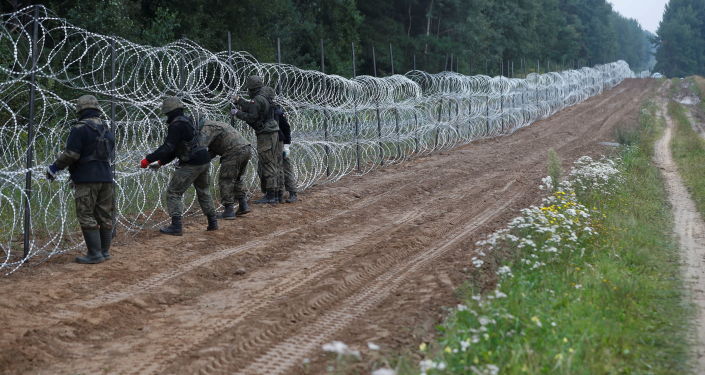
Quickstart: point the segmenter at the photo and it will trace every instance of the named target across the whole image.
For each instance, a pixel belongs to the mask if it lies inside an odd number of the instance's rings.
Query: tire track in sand
[[[343,301],[341,305],[329,312],[322,315],[313,323],[294,335],[277,344],[262,355],[256,358],[245,368],[234,373],[238,375],[257,375],[264,374],[273,375],[286,374],[294,366],[301,363],[306,356],[316,350],[336,333],[363,315],[369,310],[386,299],[409,278],[417,275],[420,271],[460,242],[509,206],[523,193],[519,191],[508,199],[490,206],[459,228],[447,235],[448,239],[425,251],[420,252],[406,261],[398,263],[366,286],[359,292]],[[219,369],[213,362],[200,374],[227,373],[233,373],[224,369]],[[228,364],[228,360],[218,362]]]
[[[661,100],[661,111],[666,120],[667,127],[662,138],[658,140],[655,146],[655,161],[660,168],[664,177],[669,199],[674,217],[674,230],[680,244],[683,260],[682,270],[690,297],[697,308],[695,325],[697,340],[694,349],[696,357],[696,373],[705,374],[705,224],[680,175],[676,164],[673,158],[670,147],[674,125],[673,120],[668,113],[666,99]]]

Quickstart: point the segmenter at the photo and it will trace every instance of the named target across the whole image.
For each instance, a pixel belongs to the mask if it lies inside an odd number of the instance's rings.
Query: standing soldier
[[[243,178],[251,156],[250,143],[236,130],[228,124],[221,122],[206,120],[201,130],[202,136],[212,159],[220,155],[220,167],[219,184],[221,199],[225,211],[218,217],[228,220],[236,219],[236,214],[243,215],[250,212],[245,192],[243,188]],[[237,199],[239,206],[236,213],[233,207]]]
[[[113,233],[114,195],[113,175],[110,164],[115,144],[115,137],[108,125],[100,119],[100,109],[97,99],[91,95],[85,95],[78,98],[76,108],[78,120],[69,133],[65,151],[57,158],[55,162],[47,167],[46,178],[53,181],[59,171],[68,167],[74,190],[76,213],[87,248],[87,256],[76,257],[76,262],[83,264],[95,264],[111,258],[109,251]]]
[[[198,129],[192,120],[184,115],[184,107],[180,99],[173,97],[165,98],[161,107],[161,114],[167,116],[168,131],[164,143],[156,150],[144,158],[140,164],[141,168],[147,168],[153,163],[158,162],[157,166],[165,165],[177,158],[179,162],[172,176],[167,189],[167,207],[172,221],[171,225],[160,229],[161,233],[178,236],[183,235],[182,218],[184,209],[183,200],[183,195],[191,184],[195,187],[199,204],[208,221],[207,231],[218,230],[216,213],[209,189],[209,178],[210,156]]]
[[[237,118],[244,121],[254,129],[257,137],[258,173],[262,177],[263,189],[266,195],[261,199],[253,202],[257,204],[267,203],[276,205],[279,201],[278,194],[282,160],[282,149],[278,139],[279,135],[279,127],[273,112],[273,102],[275,95],[274,90],[270,87],[264,86],[262,78],[258,76],[249,76],[246,82],[246,87],[251,100],[247,101],[238,96],[234,97],[236,107],[230,112]]]
[[[283,194],[285,190],[289,193],[286,203],[293,203],[297,202],[297,183],[292,164],[289,157],[290,155],[291,133],[290,125],[287,117],[281,106],[276,106],[275,111],[275,115],[280,129],[279,136],[279,141],[283,150],[282,169],[280,184],[279,197],[280,203],[283,199]]]

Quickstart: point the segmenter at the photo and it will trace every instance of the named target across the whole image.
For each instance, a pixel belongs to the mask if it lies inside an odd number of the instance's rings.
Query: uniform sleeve
[[[76,162],[80,159],[80,155],[83,147],[83,141],[81,133],[80,128],[74,127],[70,132],[67,141],[67,145],[65,150],[61,153],[57,159],[54,164],[60,169],[64,169],[72,164]]]
[[[235,116],[239,119],[244,121],[248,123],[253,123],[260,119],[260,113],[263,113],[264,111],[263,105],[267,104],[262,102],[267,100],[261,96],[257,96],[254,100],[254,105],[242,99],[238,102],[240,109]]]
[[[164,143],[152,153],[147,155],[146,159],[151,163],[155,161],[160,161],[164,164],[166,164],[175,158],[176,145],[185,138],[184,123],[180,121],[170,124],[167,133]]]

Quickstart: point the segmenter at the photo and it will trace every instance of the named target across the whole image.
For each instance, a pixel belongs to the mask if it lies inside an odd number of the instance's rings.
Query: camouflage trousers
[[[297,183],[296,178],[291,161],[289,157],[283,157],[283,151],[282,153],[282,169],[280,177],[279,188],[280,191],[297,192]],[[280,144],[283,150],[283,143]]]
[[[100,229],[109,230],[113,228],[114,206],[114,183],[82,183],[74,184],[74,191],[76,214],[80,225],[83,230],[93,230]]]
[[[183,196],[187,189],[192,185],[195,187],[198,201],[203,213],[207,216],[215,215],[215,207],[209,189],[209,174],[210,162],[202,165],[182,164],[177,167],[172,176],[167,189],[167,208],[170,216],[182,216],[184,212]]]
[[[257,135],[258,170],[262,186],[262,191],[278,191],[280,182],[279,180],[282,167],[282,156],[283,152],[281,144],[278,139],[278,132],[274,132]]]
[[[224,205],[233,205],[239,199],[245,197],[244,184],[243,178],[246,171],[247,165],[251,157],[250,146],[248,145],[239,148],[231,153],[221,156],[220,163],[219,188],[220,188],[221,202]]]

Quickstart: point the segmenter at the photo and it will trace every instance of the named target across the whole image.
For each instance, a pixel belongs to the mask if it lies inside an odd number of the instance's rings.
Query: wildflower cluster
[[[553,187],[553,179],[549,177],[542,180],[543,188],[555,192],[543,199],[542,204],[523,209],[520,216],[512,220],[507,227],[496,232],[476,244],[476,255],[471,260],[473,267],[480,269],[488,263],[488,255],[496,253],[500,250],[509,250],[520,257],[510,265],[501,265],[495,270],[498,282],[494,291],[480,295],[474,295],[466,305],[459,305],[446,323],[446,327],[453,330],[456,336],[440,342],[443,350],[439,361],[425,360],[420,363],[421,373],[425,375],[445,373],[466,373],[486,375],[494,375],[499,372],[494,351],[501,350],[503,344],[509,337],[530,335],[535,330],[555,329],[557,323],[538,313],[527,316],[514,316],[497,300],[509,298],[521,303],[522,296],[512,295],[512,287],[503,287],[519,273],[525,275],[540,272],[543,268],[561,264],[560,260],[577,255],[581,258],[585,247],[595,235],[593,218],[598,216],[598,212],[581,204],[577,191],[602,194],[609,194],[620,179],[618,170],[614,161],[607,159],[595,161],[588,157],[582,157],[575,164],[566,180]],[[574,291],[581,289],[581,285],[575,285]]]

